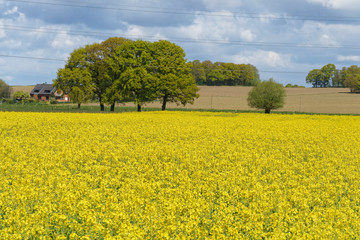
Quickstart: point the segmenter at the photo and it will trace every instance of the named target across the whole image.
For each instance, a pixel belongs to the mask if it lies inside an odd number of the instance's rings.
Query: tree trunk
[[[79,102],[77,108],[80,109],[81,104]]]
[[[141,112],[141,105],[139,103],[137,106],[137,111],[140,112]]]
[[[166,106],[168,97],[166,94],[163,98],[162,109],[162,111],[166,110]]]
[[[266,108],[265,111],[266,114],[270,114],[271,109]]]
[[[101,111],[104,111],[105,109],[104,104],[101,103],[100,105]]]
[[[115,103],[113,103],[112,102],[110,111],[113,112],[114,112],[115,107]]]

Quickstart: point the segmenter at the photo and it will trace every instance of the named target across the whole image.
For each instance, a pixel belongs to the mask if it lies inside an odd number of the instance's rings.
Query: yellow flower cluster
[[[355,116],[328,116],[179,112],[154,112],[114,114],[24,113],[0,112],[0,239],[292,239],[359,239],[360,233],[360,118]]]

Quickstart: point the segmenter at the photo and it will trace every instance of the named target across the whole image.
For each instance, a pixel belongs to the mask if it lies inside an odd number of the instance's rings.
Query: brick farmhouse
[[[40,101],[49,101],[51,97],[54,97],[56,101],[61,102],[69,102],[70,100],[69,96],[68,95],[64,95],[58,92],[56,88],[51,85],[51,84],[44,83],[42,84],[37,84],[34,88],[30,93],[31,98],[33,98]]]

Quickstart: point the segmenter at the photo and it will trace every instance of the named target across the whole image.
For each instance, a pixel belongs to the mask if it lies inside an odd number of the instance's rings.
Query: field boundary
[[[343,88],[286,88],[286,98],[284,107],[273,112],[285,113],[320,114],[337,114],[360,115],[360,94],[350,93],[349,89]],[[199,86],[199,93],[200,97],[196,99],[193,105],[189,104],[185,106],[170,103],[166,106],[169,110],[190,111],[224,111],[247,112],[262,112],[249,107],[247,103],[247,95],[252,87],[224,86],[215,87],[211,86]],[[0,106],[0,111],[63,111],[78,112],[78,110],[71,110],[69,106],[67,110],[59,105],[49,105],[52,107],[21,107],[17,106],[11,107]],[[98,103],[82,104],[80,112],[100,112]],[[135,105],[132,103],[117,104],[115,112],[134,111]],[[145,104],[144,111],[152,110],[157,111],[161,108],[161,103],[159,101]],[[25,87],[29,90],[33,86],[25,86]],[[22,88],[18,85],[17,90]],[[95,108],[86,107],[91,105]]]

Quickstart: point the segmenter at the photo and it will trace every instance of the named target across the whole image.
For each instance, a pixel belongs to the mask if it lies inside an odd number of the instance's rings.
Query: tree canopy
[[[360,92],[360,68],[355,65],[348,67],[342,67],[342,69],[336,69],[335,64],[328,64],[319,69],[314,69],[309,72],[306,78],[306,82],[311,84],[315,87],[345,87],[350,88],[350,92]]]
[[[28,93],[24,91],[16,91],[13,96],[13,99],[23,102],[26,102],[30,97],[29,93]]]
[[[108,60],[112,70],[112,75],[117,77],[115,80],[116,91],[123,92],[124,95],[130,95],[134,102],[138,107],[139,112],[144,103],[154,101],[157,97],[157,80],[152,71],[152,64],[153,59],[150,42],[139,40],[137,41],[127,42],[115,50],[113,57]]]
[[[159,41],[153,43],[153,53],[154,55],[152,64],[155,65],[153,70],[158,82],[158,97],[161,98],[162,104],[162,110],[165,110],[167,102],[173,102],[185,105],[188,103],[193,103],[194,99],[198,97],[197,93],[198,89],[196,85],[195,80],[191,72],[191,66],[187,62],[185,58],[185,53],[183,49],[175,44],[168,41]]]
[[[286,97],[285,91],[282,85],[277,83],[272,79],[267,81],[263,81],[251,89],[249,92],[247,100],[249,106],[254,108],[261,109],[265,109],[265,113],[269,113],[273,109],[277,109],[283,107],[285,100],[285,95]]]
[[[185,105],[194,102],[194,98],[199,97],[196,93],[198,90],[193,77],[190,72],[191,68],[187,63],[185,57],[185,53],[183,49],[175,44],[168,41],[159,41],[153,43],[139,40],[132,42],[128,42],[117,48],[112,58],[107,59],[112,69],[112,75],[117,76],[115,84],[117,92],[122,92],[124,96],[130,96],[138,107],[138,111],[141,111],[141,108],[144,103],[154,101],[158,99],[162,102],[162,110],[165,110],[167,102],[174,102]]]
[[[314,69],[309,72],[306,78],[306,83],[309,83],[313,85],[313,87],[317,88],[318,87],[323,88],[331,86],[331,81],[329,80],[333,80],[335,78],[336,68],[334,64],[328,64],[319,69]]]
[[[121,100],[121,96],[114,91],[114,86],[113,86],[116,76],[112,75],[111,69],[108,63],[108,59],[113,57],[115,50],[123,44],[132,40],[119,37],[112,37],[100,43],[96,43],[86,46],[86,58],[88,65],[88,69],[91,75],[92,79],[92,84],[94,88],[94,93],[97,98],[100,102],[100,107],[103,112],[104,110],[104,104],[107,103],[111,105],[111,111],[114,111],[115,103]]]
[[[192,72],[198,85],[219,86],[253,86],[257,84],[260,80],[259,74],[257,69],[255,66],[248,64],[239,64],[219,62],[212,63],[211,61],[207,60],[201,63],[198,59],[192,62]]]
[[[85,102],[91,98],[93,94],[93,87],[91,81],[92,80],[86,60],[86,48],[78,48],[72,52],[64,68],[58,70],[57,77],[53,82],[53,84],[57,89],[65,94],[69,95],[73,102],[77,103],[79,109],[81,104]]]
[[[0,98],[9,98],[10,96],[11,88],[4,80],[0,79]]]
[[[360,67],[353,65],[345,70],[344,73],[344,85],[347,87],[349,87],[351,92],[360,92]]]
[[[139,40],[133,41],[122,38],[110,38],[101,43],[96,43],[74,50],[68,60],[64,68],[58,70],[58,78],[54,80],[54,85],[65,93],[70,94],[71,98],[77,100],[79,104],[90,96],[95,96],[100,102],[101,110],[104,110],[104,103],[111,104],[111,111],[114,111],[115,102],[132,100],[138,106],[138,110],[141,111],[141,107],[147,102],[158,100],[162,101],[162,109],[165,110],[167,101],[185,105],[188,103],[193,103],[194,99],[198,97],[197,93],[198,89],[191,71],[191,66],[185,58],[185,53],[183,49],[175,44],[168,41],[163,41],[151,42]]]

